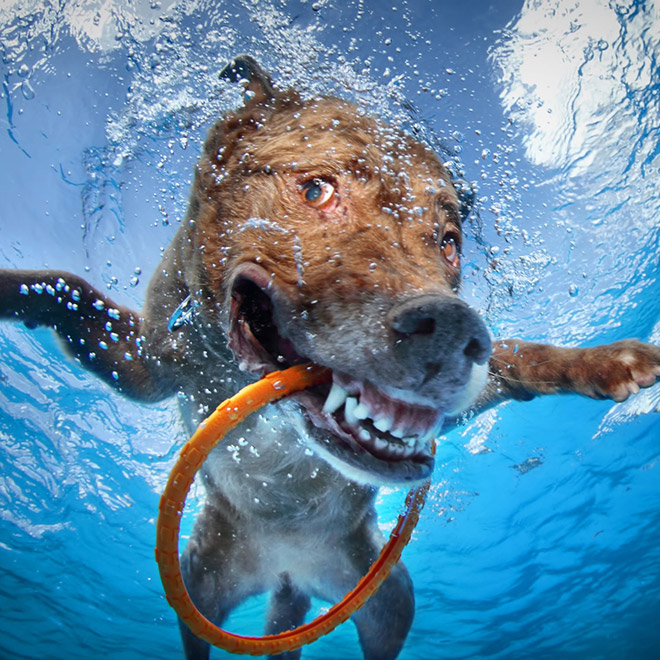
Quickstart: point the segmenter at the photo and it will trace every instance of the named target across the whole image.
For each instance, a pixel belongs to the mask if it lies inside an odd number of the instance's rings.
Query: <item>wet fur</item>
[[[183,392],[182,416],[190,433],[208,411],[258,376],[237,368],[246,339],[236,330],[232,304],[239,278],[269,276],[276,325],[301,355],[344,374],[410,396],[449,415],[464,407],[476,412],[502,400],[563,391],[619,400],[654,382],[660,373],[660,350],[632,340],[590,349],[565,349],[513,340],[490,343],[476,314],[458,301],[459,268],[441,257],[441,241],[449,229],[460,235],[461,200],[441,160],[424,146],[338,98],[302,100],[295,91],[276,92],[268,76],[250,58],[238,58],[226,77],[247,77],[252,98],[241,109],[222,118],[210,131],[193,180],[188,213],[150,284],[142,314],[119,306],[76,275],[53,271],[0,270],[0,317],[54,327],[70,353],[86,368],[129,397],[149,402]],[[272,592],[265,630],[271,634],[301,624],[313,597],[336,602],[353,586],[376,556],[382,543],[373,504],[376,485],[388,481],[386,465],[380,473],[357,457],[350,466],[328,453],[327,434],[312,425],[297,403],[287,402],[249,418],[215,451],[202,472],[209,499],[182,557],[186,583],[199,609],[218,624],[249,595]],[[397,657],[413,620],[414,600],[411,579],[401,562],[374,597],[354,617],[365,658],[385,660]],[[336,184],[340,201],[328,214],[301,204],[301,183],[311,176],[329,178]],[[192,320],[170,332],[168,322],[186,296],[193,296],[195,308]],[[183,646],[189,659],[208,657],[208,646],[182,626]],[[400,330],[421,308],[436,324],[432,333]],[[472,376],[489,355],[489,381],[483,386]],[[478,339],[479,355],[466,357],[464,349],[472,334]],[[267,369],[268,354],[250,356],[252,369],[262,359]],[[299,658],[299,650],[280,657]]]

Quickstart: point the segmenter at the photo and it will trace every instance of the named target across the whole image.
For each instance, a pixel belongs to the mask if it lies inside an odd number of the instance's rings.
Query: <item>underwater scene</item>
[[[120,305],[141,310],[149,281],[186,216],[190,187],[206,134],[218,117],[241,106],[251,91],[218,76],[229,60],[245,52],[255,59],[279,89],[296,88],[303,99],[334,95],[394,124],[440,154],[447,168],[471,190],[473,206],[463,225],[461,297],[479,313],[491,335],[568,347],[591,347],[629,338],[660,345],[660,9],[659,0],[562,0],[453,3],[443,0],[61,0],[1,0],[0,269],[54,269],[78,274]],[[414,586],[416,611],[399,659],[660,659],[660,384],[618,403],[569,394],[502,403],[439,432],[430,492],[403,557]],[[166,600],[154,555],[159,499],[190,430],[180,419],[181,394],[147,404],[129,400],[71,360],[53,330],[2,319],[0,337],[0,658],[136,659],[184,658],[176,614]],[[357,629],[349,621],[302,649],[303,660],[362,659]],[[255,594],[233,610],[221,627],[239,635],[263,636],[269,599]],[[379,528],[387,538],[403,508],[408,488],[387,486],[376,495]],[[194,482],[181,524],[181,552],[206,499],[202,482]],[[306,621],[326,612],[332,603],[314,596]],[[238,657],[214,647],[210,658]]]

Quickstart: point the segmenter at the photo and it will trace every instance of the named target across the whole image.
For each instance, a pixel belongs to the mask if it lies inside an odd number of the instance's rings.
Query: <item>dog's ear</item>
[[[275,92],[271,78],[250,55],[243,54],[236,57],[225,66],[220,73],[218,77],[234,82],[243,82],[247,95],[247,101],[255,103],[263,103],[273,99],[275,96]]]

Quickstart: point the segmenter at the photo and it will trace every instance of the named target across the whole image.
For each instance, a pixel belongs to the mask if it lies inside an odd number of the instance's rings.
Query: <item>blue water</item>
[[[477,182],[480,217],[468,226],[464,294],[484,315],[495,335],[588,346],[631,336],[660,343],[659,227],[660,209],[660,6],[658,2],[437,2],[313,1],[111,3],[61,3],[61,7],[9,0],[0,14],[4,111],[0,136],[0,267],[53,267],[79,272],[126,304],[140,306],[148,279],[183,215],[192,168],[205,131],[215,116],[238,102],[238,91],[216,82],[220,63],[238,52],[252,52],[280,80],[306,91],[348,94],[385,115],[401,115],[437,134],[463,163],[466,177]],[[660,658],[660,437],[659,392],[653,390],[621,405],[564,396],[502,406],[443,437],[429,502],[404,557],[416,584],[417,614],[401,658]],[[143,407],[120,398],[65,359],[50,332],[2,323],[0,335],[0,658],[163,658],[180,656],[175,617],[164,599],[152,554],[158,495],[183,439],[174,401]],[[359,658],[356,634],[349,623],[304,651],[307,659]],[[244,634],[259,634],[264,603],[257,598],[232,616],[229,627]],[[405,493],[386,492],[379,503],[384,529],[393,522]]]

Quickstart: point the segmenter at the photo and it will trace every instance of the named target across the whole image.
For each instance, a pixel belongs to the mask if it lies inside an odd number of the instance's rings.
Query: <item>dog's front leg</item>
[[[141,400],[155,400],[171,394],[172,380],[157,377],[157,361],[150,358],[142,336],[142,321],[137,313],[116,304],[109,298],[76,275],[59,271],[40,271],[0,269],[0,319],[21,320],[29,328],[44,326],[53,328],[64,342],[67,349],[84,367],[127,396]]]
[[[246,528],[233,525],[221,511],[223,504],[218,507],[207,504],[195,522],[192,534],[181,556],[181,570],[184,583],[195,606],[209,620],[220,627],[228,615],[248,597],[264,590],[260,578],[261,572],[258,558],[249,541]],[[186,660],[209,660],[210,645],[193,635],[186,625],[180,621],[179,625]]]
[[[404,564],[400,562],[395,565],[390,574],[377,591],[353,617],[358,633],[365,660],[394,660],[399,654],[412,624],[414,613],[414,595],[412,581]]]
[[[310,597],[293,584],[288,574],[282,574],[280,587],[272,594],[270,605],[267,617],[266,635],[278,634],[296,628],[303,624],[305,616],[311,605]],[[293,651],[289,651],[273,656],[269,656],[269,660],[298,660],[301,656],[301,648]]]
[[[378,589],[353,616],[352,620],[356,626],[360,643],[365,660],[394,660],[400,653],[413,621],[415,605],[413,584],[405,565],[399,561]],[[328,566],[320,581],[320,596],[330,601],[337,601],[356,585],[379,555],[384,540],[377,526],[375,512],[372,511],[360,525],[351,531],[349,536],[334,545],[336,565]]]
[[[660,348],[634,340],[626,340],[591,348],[564,348],[515,340],[503,340],[495,343],[489,366],[491,377],[488,385],[476,408],[510,398],[526,400],[540,394],[552,394],[562,392],[578,393],[592,398],[622,401],[642,388],[652,386],[660,376]]]

